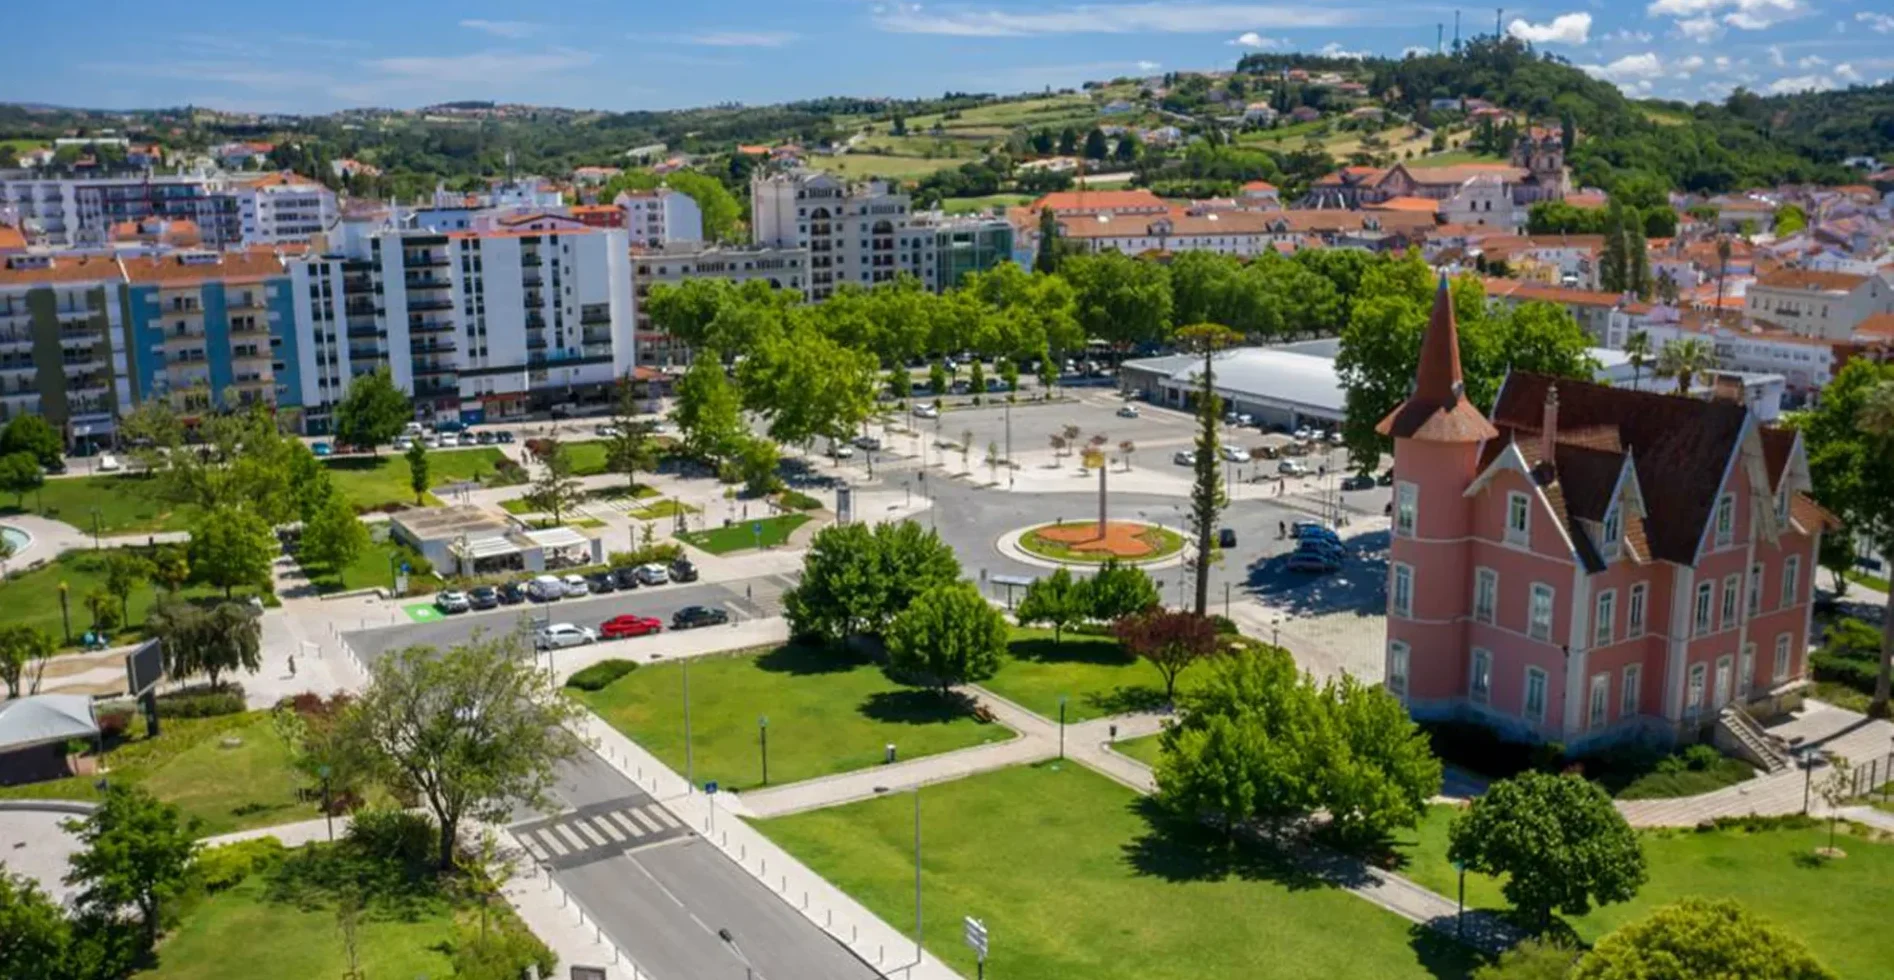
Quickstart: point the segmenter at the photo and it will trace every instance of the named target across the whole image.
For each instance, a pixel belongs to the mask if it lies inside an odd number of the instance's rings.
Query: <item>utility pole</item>
[[[1444,22],[1437,22],[1437,31],[1436,54],[1441,54],[1443,50],[1444,38]]]
[[[1456,54],[1461,50],[1460,10],[1455,9],[1455,29],[1453,41],[1453,49]]]
[[[1503,36],[1503,21],[1504,7],[1496,8],[1496,21],[1495,38],[1496,40]]]

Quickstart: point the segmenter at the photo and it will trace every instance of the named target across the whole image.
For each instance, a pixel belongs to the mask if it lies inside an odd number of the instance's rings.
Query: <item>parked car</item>
[[[641,584],[652,586],[666,584],[670,581],[668,570],[662,563],[647,563],[636,567],[635,572]]]
[[[1335,430],[1329,434],[1328,438],[1331,445],[1341,445],[1345,443],[1345,438],[1339,430]]]
[[[478,586],[468,591],[467,597],[472,609],[479,610],[487,610],[497,608],[500,603],[499,591],[490,586]]]
[[[313,454],[318,457],[328,457],[333,454],[334,449],[331,443],[324,441],[320,441],[314,443],[311,447]]]
[[[1239,463],[1249,462],[1250,458],[1248,450],[1236,446],[1226,445],[1221,448],[1225,461]]]
[[[951,394],[962,395],[970,393],[970,385],[966,380],[953,381],[950,387]]]
[[[1236,547],[1237,543],[1237,534],[1233,528],[1224,527],[1219,530],[1218,539],[1218,547],[1227,549]]]
[[[1138,407],[1134,405],[1126,404],[1117,409],[1116,414],[1118,417],[1135,419],[1140,417],[1140,411]]]
[[[637,588],[639,584],[636,566],[623,566],[614,569],[610,572],[619,590],[629,590]]]
[[[430,433],[424,437],[423,444],[426,448],[433,449],[438,449],[443,445],[441,435]]]
[[[1297,428],[1293,434],[1296,440],[1300,442],[1309,442],[1314,436],[1313,430],[1305,426]]]
[[[1173,455],[1173,460],[1174,464],[1182,466],[1194,466],[1196,463],[1196,455],[1194,451],[1180,450]]]
[[[456,590],[447,590],[438,594],[435,601],[436,608],[443,613],[450,614],[466,612],[471,608],[470,600],[466,593]]]
[[[109,454],[104,454],[99,458],[98,468],[101,472],[115,472],[121,470],[121,463],[115,455]],[[63,472],[65,468],[63,463],[58,463],[58,471]]]
[[[535,602],[554,602],[566,596],[566,585],[559,577],[551,575],[540,575],[529,581],[526,591],[529,597]]]
[[[930,404],[919,404],[914,407],[913,411],[913,415],[918,418],[929,419],[934,419],[939,417],[939,409]]]
[[[404,425],[403,433],[411,437],[417,437],[421,436],[425,433],[426,429],[419,421],[410,421]]]
[[[1317,537],[1332,540],[1339,542],[1339,535],[1330,527],[1324,523],[1316,521],[1297,521],[1290,525],[1290,534],[1298,540],[1309,537]]]
[[[510,430],[499,430],[494,434],[497,442],[503,444],[512,444],[516,439]]]
[[[561,579],[566,597],[582,597],[590,594],[590,588],[585,578],[575,573],[568,574]]]
[[[1354,474],[1343,478],[1340,485],[1343,491],[1352,491],[1372,489],[1375,485],[1374,478],[1364,474]]]
[[[856,437],[853,441],[853,445],[856,447],[866,451],[878,451],[882,449],[882,441],[878,438],[866,435]]]
[[[1394,478],[1391,469],[1380,474],[1376,479],[1377,486],[1392,486],[1394,482]]]
[[[693,605],[679,610],[673,616],[672,629],[677,630],[724,624],[729,621],[729,614],[725,609]]]
[[[499,601],[504,605],[516,605],[522,603],[527,597],[526,589],[520,583],[509,582],[501,585],[496,590]]]
[[[687,558],[681,556],[670,565],[668,572],[671,581],[678,582],[693,582],[698,580],[699,576],[698,568]]]
[[[556,649],[584,645],[596,642],[597,634],[594,630],[569,623],[554,623],[546,626],[537,631],[534,642],[536,649],[545,650]]]
[[[589,594],[602,594],[614,592],[619,589],[610,570],[588,574],[584,579]]]
[[[838,459],[846,459],[854,457],[854,450],[849,444],[831,444],[830,451],[831,456]]]
[[[619,433],[615,426],[605,424],[601,424],[594,427],[595,434],[603,438],[615,438]]]
[[[1289,556],[1284,565],[1288,571],[1324,574],[1338,571],[1341,566],[1339,560],[1322,552],[1299,550]]]
[[[398,452],[404,452],[410,449],[414,442],[413,436],[405,435],[396,436],[392,442],[392,448]]]
[[[1298,539],[1296,551],[1316,551],[1334,558],[1339,561],[1345,559],[1348,553],[1346,548],[1336,539],[1311,536]]]
[[[643,636],[657,633],[662,630],[662,622],[654,617],[626,614],[614,617],[601,624],[598,631],[600,636],[605,639],[616,639]]]
[[[490,431],[482,431],[477,434],[476,439],[477,444],[482,445],[490,445],[494,443],[496,438],[494,433]]]
[[[1278,463],[1278,473],[1287,476],[1307,476],[1311,471],[1307,465],[1298,460],[1292,459],[1284,459]]]

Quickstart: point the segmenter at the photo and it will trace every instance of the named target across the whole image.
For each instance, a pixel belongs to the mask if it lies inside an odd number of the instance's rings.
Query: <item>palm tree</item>
[[[1720,236],[1717,241],[1716,250],[1719,261],[1719,266],[1717,288],[1717,300],[1714,314],[1718,322],[1722,322],[1722,303],[1727,276],[1727,271],[1732,249],[1731,241],[1728,236]]]
[[[1894,381],[1882,381],[1867,393],[1856,419],[1862,432],[1874,438],[1887,450],[1894,450]],[[1869,709],[1870,717],[1887,717],[1891,688],[1894,684],[1894,593],[1890,593],[1883,615],[1883,632],[1881,658],[1873,697]]]
[[[1634,389],[1640,386],[1642,369],[1651,362],[1651,342],[1648,332],[1640,330],[1630,334],[1623,348],[1634,370]]]
[[[1659,355],[1657,371],[1662,376],[1675,376],[1678,384],[1678,394],[1687,395],[1697,374],[1714,365],[1714,353],[1708,342],[1701,338],[1686,338],[1669,343]]]

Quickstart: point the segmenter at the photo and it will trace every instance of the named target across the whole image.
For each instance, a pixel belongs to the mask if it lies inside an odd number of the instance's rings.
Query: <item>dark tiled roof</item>
[[[1796,434],[1793,430],[1771,426],[1762,428],[1760,432],[1766,475],[1772,492],[1778,490],[1794,445]]]

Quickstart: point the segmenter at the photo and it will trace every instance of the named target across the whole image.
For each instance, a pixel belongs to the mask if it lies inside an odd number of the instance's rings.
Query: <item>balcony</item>
[[[537,254],[529,253],[524,253],[521,258],[520,263],[522,267],[531,268],[536,268],[543,265],[543,261]]]
[[[581,349],[583,358],[600,358],[611,357],[613,353],[613,345],[607,342],[605,343],[585,343]]]
[[[544,305],[543,301],[544,297],[541,289],[529,287],[525,291],[523,295],[523,301],[526,306],[531,307],[540,307]]]
[[[546,322],[544,318],[540,313],[533,311],[528,311],[525,316],[525,321],[526,325],[529,329],[540,330],[546,328]]]
[[[228,336],[234,341],[238,340],[261,341],[267,342],[271,335],[270,331],[266,325],[250,325],[241,327],[233,325]]]
[[[267,308],[263,298],[260,294],[239,294],[230,298],[227,303],[227,309],[232,312],[247,311],[262,311]]]
[[[537,288],[543,285],[543,280],[541,276],[536,273],[527,273],[522,276],[522,286],[530,288]]]
[[[380,312],[373,301],[352,301],[345,304],[344,313],[349,316],[373,316]]]
[[[167,350],[175,348],[196,346],[200,347],[206,342],[206,336],[202,330],[194,331],[175,331],[165,334],[163,340],[163,345]]]
[[[415,377],[430,377],[457,376],[458,372],[457,366],[447,362],[429,363],[423,362],[413,365],[413,373]]]
[[[372,285],[372,278],[366,275],[347,275],[342,278],[342,286],[345,293],[358,293],[368,291]]]
[[[430,300],[410,301],[407,305],[409,312],[422,312],[452,310],[455,306],[451,299]]]
[[[449,266],[450,259],[445,252],[435,252],[429,251],[408,253],[404,254],[404,266],[410,268],[439,268]]]
[[[357,325],[351,324],[346,331],[346,336],[352,339],[357,338],[386,338],[386,331],[374,325]]]
[[[411,290],[426,290],[449,289],[452,285],[452,280],[446,277],[404,275],[404,285]]]
[[[441,340],[427,340],[416,338],[410,341],[409,347],[411,354],[419,355],[437,353],[451,353],[457,351],[457,344],[453,339]]]
[[[607,329],[601,330],[587,329],[582,332],[582,343],[587,345],[596,344],[610,345],[613,341],[612,332]]]
[[[546,340],[542,337],[535,336],[528,338],[527,345],[528,349],[539,350],[545,349],[548,345]]]
[[[380,346],[350,346],[347,351],[352,362],[381,359],[386,353]]]
[[[416,383],[413,388],[415,397],[420,398],[453,397],[459,397],[459,385],[455,383],[432,383],[426,384]]]
[[[441,319],[433,320],[417,320],[411,318],[408,329],[411,335],[449,333],[453,332],[456,328],[454,321]]]
[[[592,325],[611,324],[611,314],[609,309],[598,309],[586,308],[581,311],[580,321],[581,325]]]

